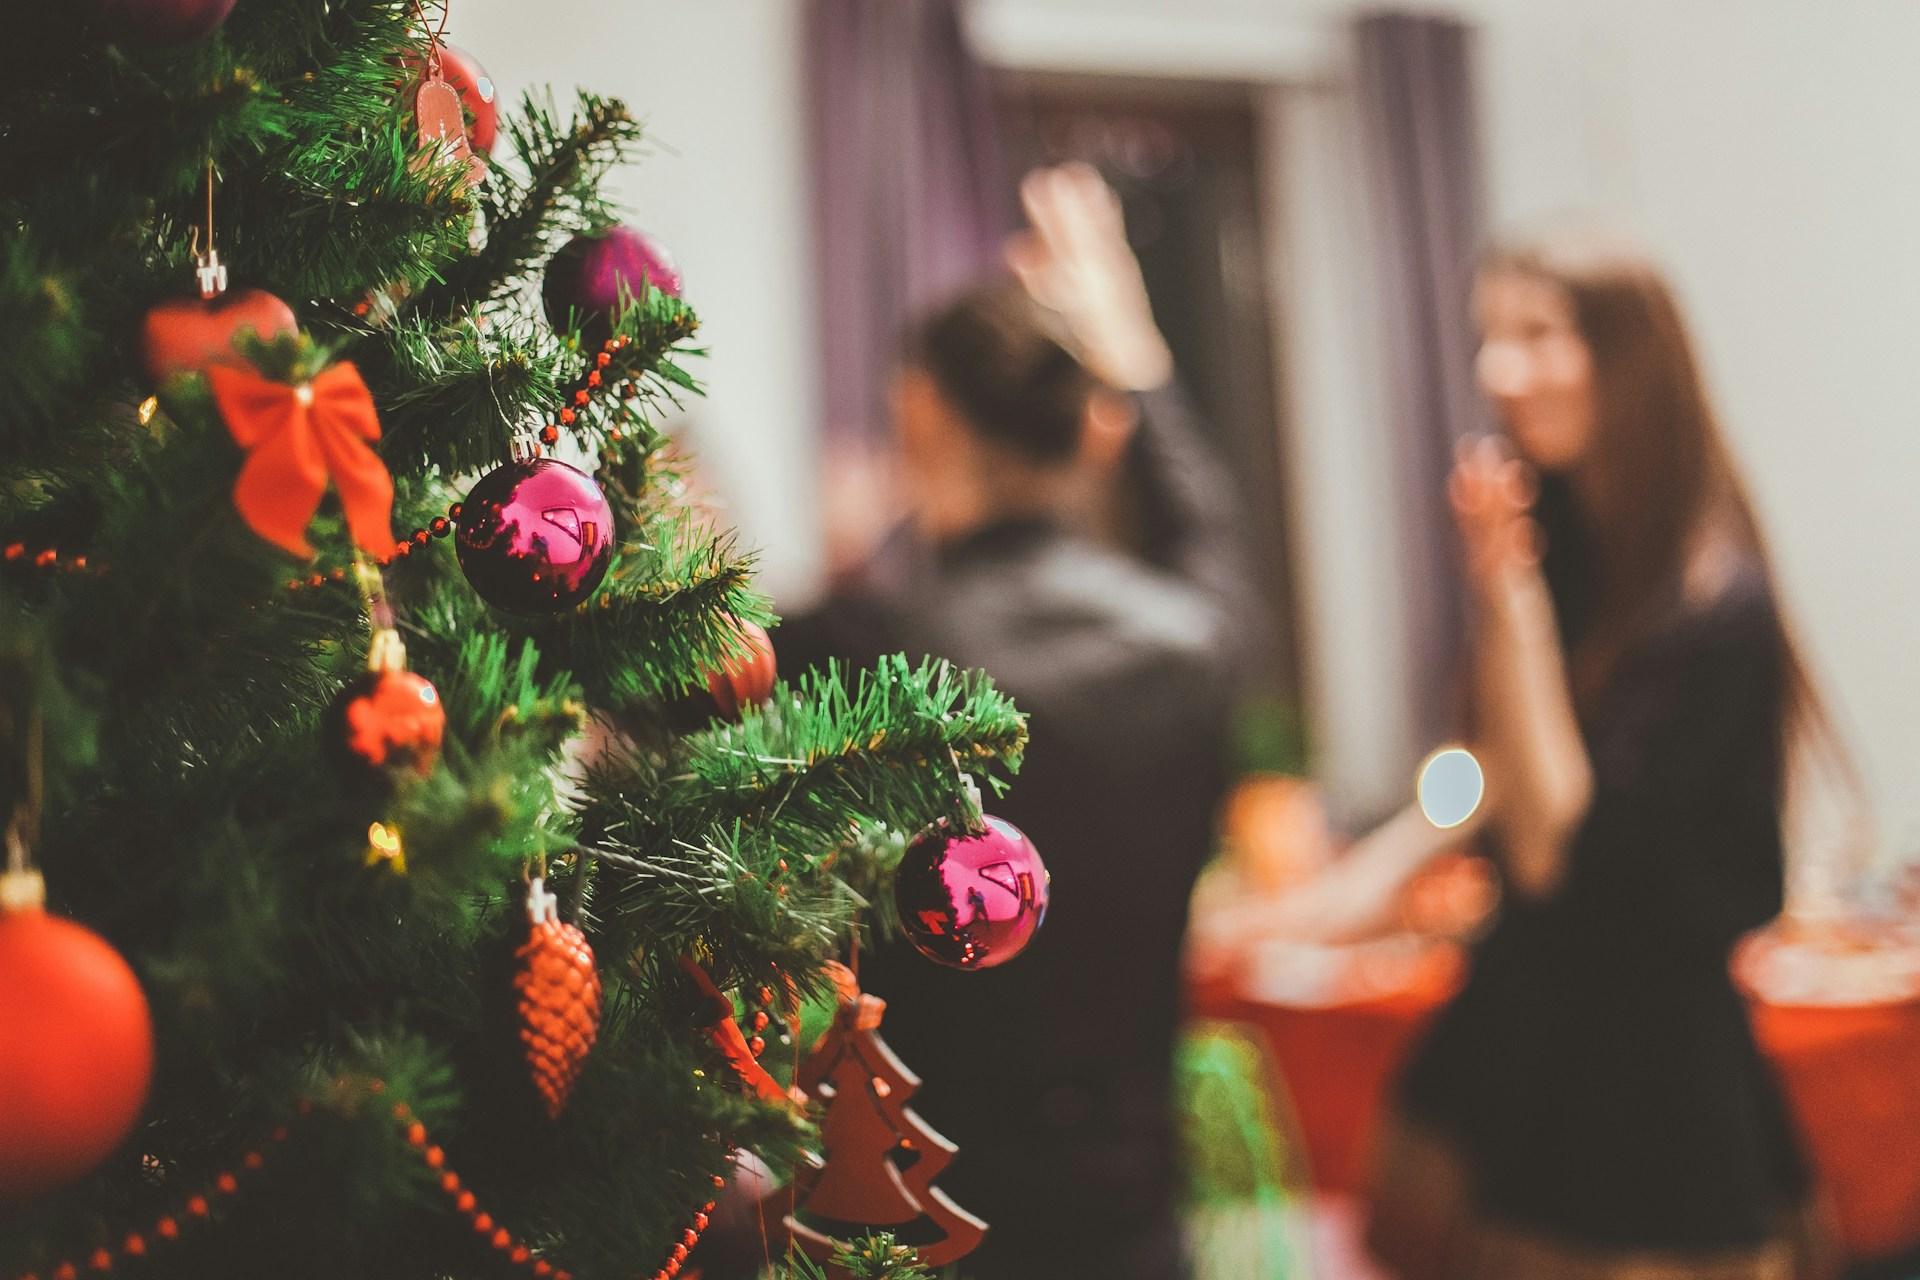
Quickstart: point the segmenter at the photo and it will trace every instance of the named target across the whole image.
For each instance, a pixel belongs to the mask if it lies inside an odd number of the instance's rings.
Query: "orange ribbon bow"
[[[297,386],[271,381],[248,369],[214,366],[206,370],[215,399],[235,440],[249,452],[234,486],[234,504],[247,524],[262,537],[300,557],[314,554],[304,535],[331,478],[355,542],[370,555],[387,556],[395,547],[390,525],[394,486],[385,464],[366,442],[380,438],[375,403],[353,364],[342,362],[328,368],[309,382]]]

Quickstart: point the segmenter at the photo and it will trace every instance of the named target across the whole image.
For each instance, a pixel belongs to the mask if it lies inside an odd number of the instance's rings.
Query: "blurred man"
[[[979,287],[933,315],[911,337],[894,401],[913,529],[927,552],[910,573],[855,581],[779,633],[780,660],[793,671],[832,656],[864,663],[886,652],[933,653],[988,671],[1031,717],[1031,750],[1011,794],[989,806],[1033,837],[1053,876],[1051,915],[1029,950],[1007,966],[973,974],[941,969],[899,945],[864,958],[863,985],[889,1002],[884,1035],[926,1082],[914,1106],[962,1149],[940,1186],[993,1228],[961,1273],[984,1280],[1046,1275],[1168,1280],[1184,1273],[1175,1218],[1176,1154],[1170,1095],[1171,1059],[1180,1005],[1179,953],[1192,882],[1209,852],[1233,692],[1250,648],[1254,594],[1240,549],[1230,485],[1193,440],[1114,195],[1089,168],[1071,167],[1030,174],[1021,193],[1033,228],[1008,246],[1017,281]]]

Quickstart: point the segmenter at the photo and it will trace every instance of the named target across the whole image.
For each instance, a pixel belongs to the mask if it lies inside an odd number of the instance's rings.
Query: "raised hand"
[[[1010,237],[1005,247],[1008,264],[1034,299],[1064,318],[1083,361],[1101,379],[1119,390],[1147,390],[1164,384],[1172,376],[1172,356],[1154,319],[1139,265],[1127,242],[1119,199],[1091,165],[1072,163],[1030,172],[1021,183],[1021,199],[1031,227]]]

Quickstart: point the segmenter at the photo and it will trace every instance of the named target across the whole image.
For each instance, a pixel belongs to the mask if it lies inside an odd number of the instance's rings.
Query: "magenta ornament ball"
[[[115,41],[140,45],[169,46],[186,44],[202,39],[222,25],[234,7],[236,0],[100,0],[99,12],[104,32]]]
[[[494,607],[516,614],[556,613],[587,600],[604,577],[613,558],[614,514],[597,484],[586,473],[550,457],[507,463],[484,476],[465,497],[458,520],[456,548],[460,564],[475,592]]]
[[[1048,905],[1049,875],[1033,843],[1016,826],[989,815],[978,832],[957,833],[944,826],[930,830],[909,844],[894,879],[895,902],[905,935],[921,953],[937,963],[968,971],[1000,966],[1020,954],[1041,927]]]
[[[615,226],[595,234],[576,236],[551,259],[543,282],[543,300],[547,316],[556,330],[566,330],[571,315],[577,319],[588,344],[597,345],[609,335],[622,288],[643,301],[648,284],[675,298],[681,294],[681,277],[666,249],[650,235],[633,227]]]

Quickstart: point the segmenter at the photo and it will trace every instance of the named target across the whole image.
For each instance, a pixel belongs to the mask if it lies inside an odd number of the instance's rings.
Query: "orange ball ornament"
[[[148,1003],[131,968],[107,941],[83,925],[45,912],[43,883],[35,871],[0,873],[0,1202],[25,1199],[64,1185],[90,1170],[116,1148],[132,1129],[144,1105],[152,1071],[153,1035]]]
[[[742,621],[735,625],[748,647],[747,652],[728,660],[717,670],[708,674],[707,687],[723,717],[736,720],[744,706],[762,703],[771,695],[777,676],[777,665],[771,640],[764,628],[755,623]]]
[[[432,772],[443,740],[447,718],[433,683],[409,670],[369,671],[345,685],[330,710],[329,738],[339,759],[361,769],[378,771],[393,767],[409,768],[424,778]]]
[[[384,626],[376,629],[369,642],[368,670],[346,684],[333,701],[324,724],[324,740],[331,755],[350,783],[378,788],[391,782],[398,771],[409,771],[426,778],[433,770],[445,734],[446,712],[432,683],[407,669],[405,649],[396,630]]]

